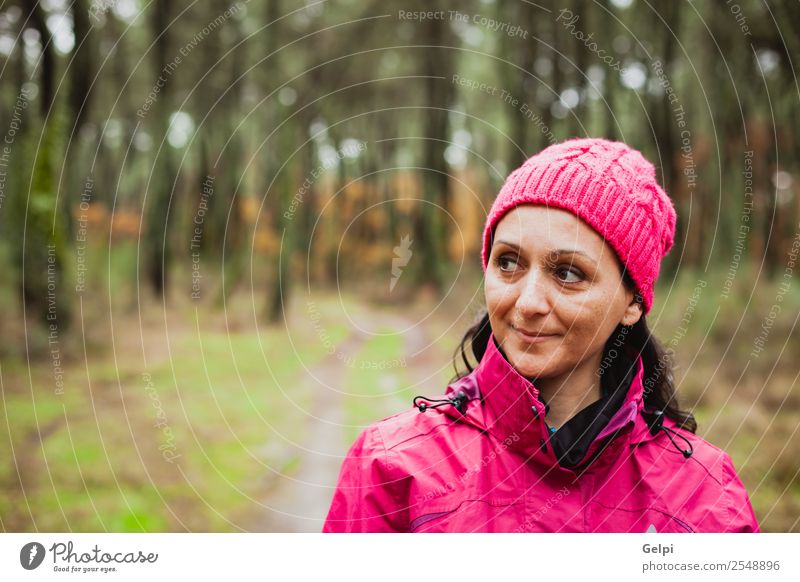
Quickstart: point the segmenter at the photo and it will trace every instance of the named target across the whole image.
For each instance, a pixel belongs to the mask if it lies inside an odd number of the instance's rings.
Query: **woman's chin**
[[[510,362],[517,372],[527,378],[541,377],[546,375],[547,369],[542,365],[549,356],[533,356],[527,352],[520,354],[513,354]]]

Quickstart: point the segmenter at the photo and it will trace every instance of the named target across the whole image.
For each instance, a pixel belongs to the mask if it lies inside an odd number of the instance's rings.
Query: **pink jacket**
[[[643,371],[641,357],[623,403],[589,445],[581,459],[569,469],[559,464],[544,419],[545,411],[536,387],[510,365],[491,338],[478,368],[446,388],[447,402],[419,402],[422,411],[413,409],[375,423],[362,432],[345,459],[323,532],[760,532],[749,498],[729,455],[693,434],[678,428],[670,418],[650,414],[643,407]]]

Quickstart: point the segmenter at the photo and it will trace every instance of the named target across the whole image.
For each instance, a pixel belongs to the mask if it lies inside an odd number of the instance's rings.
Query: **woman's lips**
[[[531,334],[517,328],[513,328],[517,333],[525,342],[530,343],[539,343],[559,336],[555,334]]]

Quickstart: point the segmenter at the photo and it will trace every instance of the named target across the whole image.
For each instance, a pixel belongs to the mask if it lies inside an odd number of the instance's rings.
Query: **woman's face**
[[[623,282],[623,274],[613,250],[597,232],[571,212],[557,208],[529,204],[515,207],[497,224],[485,277],[485,295],[492,331],[510,363],[524,376],[531,378],[546,378],[567,373],[594,356],[599,365],[603,347],[618,324],[633,325],[641,316],[641,308]]]

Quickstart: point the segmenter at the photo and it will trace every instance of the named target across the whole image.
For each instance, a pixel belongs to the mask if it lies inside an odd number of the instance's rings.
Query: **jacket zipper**
[[[618,429],[605,438],[605,443],[594,451],[586,461],[578,465],[571,467],[568,466],[564,468],[577,472],[581,472],[590,466],[613,442],[617,436],[625,427]]]

